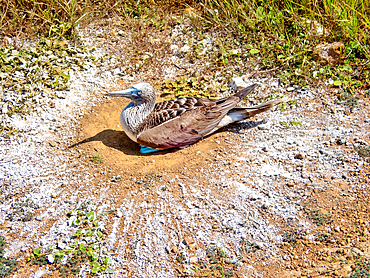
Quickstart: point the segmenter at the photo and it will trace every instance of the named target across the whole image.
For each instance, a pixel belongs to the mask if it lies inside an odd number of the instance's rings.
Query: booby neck
[[[130,139],[137,142],[137,138],[142,130],[142,124],[143,122],[153,110],[156,102],[151,103],[147,102],[141,102],[139,105],[132,101],[123,109],[120,115],[120,122],[121,126]]]

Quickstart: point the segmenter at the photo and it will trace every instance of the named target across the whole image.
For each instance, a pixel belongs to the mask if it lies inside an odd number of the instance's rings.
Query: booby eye
[[[142,93],[142,91],[141,90],[134,87],[131,88],[135,90],[134,94],[137,96],[141,97]]]

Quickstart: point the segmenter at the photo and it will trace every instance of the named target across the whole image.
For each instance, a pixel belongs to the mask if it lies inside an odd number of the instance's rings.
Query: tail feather
[[[234,108],[230,110],[228,114],[238,114],[242,117],[241,121],[242,120],[249,118],[266,111],[279,104],[287,100],[285,99],[276,99],[278,100],[274,100],[263,103],[252,107],[242,108]]]
[[[216,127],[205,135],[205,136],[211,134],[217,130],[234,122],[238,122],[252,117],[260,113],[264,112],[281,103],[287,101],[287,99],[283,98],[285,99],[279,99],[266,102],[252,107],[244,108],[234,108],[229,111],[223,118]]]

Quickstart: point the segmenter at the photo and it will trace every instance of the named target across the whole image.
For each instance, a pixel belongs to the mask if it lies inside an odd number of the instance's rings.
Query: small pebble
[[[171,249],[173,253],[177,253],[178,251],[178,250],[177,246],[173,245],[172,244]]]
[[[184,239],[184,243],[189,246],[190,245],[195,243],[194,239],[190,236],[185,236]]]
[[[120,209],[117,209],[116,217],[117,216],[119,218],[120,218],[124,215],[123,214]]]
[[[193,264],[197,263],[198,261],[197,257],[190,257],[190,263]]]
[[[58,144],[54,141],[53,141],[49,143],[51,147],[54,147]]]
[[[294,187],[294,183],[295,182],[291,181],[287,183],[287,186],[290,187]]]
[[[305,158],[305,154],[303,153],[297,153],[294,157],[294,158],[302,160]]]

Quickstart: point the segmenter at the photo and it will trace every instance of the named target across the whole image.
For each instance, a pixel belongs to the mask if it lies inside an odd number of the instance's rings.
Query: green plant
[[[330,223],[333,221],[331,217],[333,216],[330,214],[324,214],[319,211],[321,210],[313,210],[309,212],[308,213],[308,218],[312,220],[313,220],[314,223],[319,226],[322,225]]]
[[[350,107],[351,110],[356,109],[354,108],[358,107],[358,97],[346,91],[344,91],[339,95],[338,100],[338,104],[342,104]]]
[[[291,126],[298,126],[302,124],[302,122],[300,121],[295,121],[291,120],[290,122]]]
[[[0,91],[4,92],[4,95],[13,95],[4,99],[4,103],[2,109],[9,117],[15,114],[26,114],[36,110],[40,97],[48,96],[50,99],[55,98],[64,98],[65,94],[63,91],[69,90],[68,83],[70,78],[69,73],[72,68],[80,70],[85,70],[85,65],[86,61],[95,62],[88,57],[84,58],[77,58],[76,54],[85,52],[85,48],[81,44],[73,45],[64,39],[48,38],[42,38],[34,42],[31,47],[23,47],[17,48],[13,46],[6,46],[0,47]],[[4,125],[0,127],[0,135],[5,136],[13,135],[18,132],[14,127]],[[50,102],[47,106],[54,107],[54,103]]]
[[[6,127],[4,126],[0,126],[0,137],[3,137],[12,136],[18,133],[18,130],[15,128],[11,126]]]
[[[281,124],[284,128],[288,128],[287,129],[292,127],[296,127],[302,124],[302,122],[301,121],[297,121],[291,120],[289,123],[285,121],[282,121]]]
[[[94,211],[86,212],[83,210],[74,210],[69,215],[68,223],[72,226],[77,228],[73,236],[71,237],[72,241],[70,244],[58,243],[58,246],[51,245],[46,252],[42,252],[39,248],[34,249],[32,254],[28,260],[33,264],[43,265],[48,264],[52,264],[55,270],[58,270],[64,278],[69,275],[75,275],[79,273],[81,264],[85,262],[89,262],[92,273],[112,273],[115,271],[109,267],[112,263],[112,259],[110,255],[105,253],[103,247],[105,235],[105,229],[103,224],[99,221],[100,217]]]
[[[45,35],[53,36],[54,35],[63,36],[70,39],[75,38],[76,34],[76,27],[80,24],[86,24],[94,20],[100,19],[104,16],[119,3],[115,1],[107,1],[103,3],[99,3],[89,0],[79,1],[81,0],[72,0],[68,1],[62,0],[21,1],[9,0],[0,12],[0,25],[3,29],[1,33],[6,33],[11,34],[18,30],[22,29],[28,32],[33,32]]]
[[[250,252],[254,252],[260,249],[260,248],[255,242],[251,242],[247,241],[244,245],[244,247],[245,251],[249,253]]]
[[[370,145],[366,145],[368,146],[360,146],[356,147],[356,145],[354,148],[358,153],[361,157],[370,157]]]
[[[287,111],[287,103],[283,102],[282,103],[278,105],[278,109],[279,109],[283,112]],[[284,123],[286,123],[285,121]]]
[[[354,269],[350,272],[347,273],[350,274],[349,278],[361,278],[370,277],[370,262],[368,259],[362,258],[358,260],[357,260],[355,264]]]
[[[289,232],[287,231],[282,234],[283,243],[284,242],[290,243],[294,245],[297,243],[297,234],[294,232],[289,231],[291,232]]]
[[[326,233],[319,231],[314,234],[317,240],[321,242],[328,242],[333,238],[334,234],[334,232]]]
[[[195,277],[222,277],[229,278],[234,276],[234,272],[238,267],[238,263],[231,263],[227,257],[228,257],[224,250],[221,248],[211,247],[206,248],[206,253],[208,261],[199,262],[198,264],[192,264],[192,269],[195,273]],[[183,263],[184,259],[183,255],[181,254],[177,258],[178,262]]]
[[[18,265],[18,261],[11,258],[8,258],[4,257],[5,253],[5,250],[7,246],[5,240],[4,236],[1,236],[0,234],[0,277],[8,277],[17,269]]]
[[[99,154],[97,155],[91,155],[90,161],[94,163],[104,163],[104,161],[100,155]]]
[[[282,239],[284,243],[285,242],[289,243],[293,245],[296,245],[298,241],[298,239],[302,239],[302,237],[306,235],[306,234],[299,230],[294,230],[290,229],[289,231],[285,231],[282,235]]]
[[[183,254],[183,253],[180,252],[177,257],[178,258],[176,258],[179,263],[182,264],[184,262],[185,258]]]
[[[162,85],[162,89],[163,91],[162,96],[166,97],[171,96],[178,98],[187,96],[208,97],[215,97],[215,94],[212,92],[205,91],[206,83],[204,80],[198,80],[195,76],[188,79],[184,77],[180,77],[174,81],[167,80],[166,79]]]
[[[27,222],[25,221],[30,221],[33,219],[35,210],[38,209],[39,206],[29,199],[26,200],[22,202],[13,203],[10,208],[7,212],[7,219],[11,221],[22,221]]]

